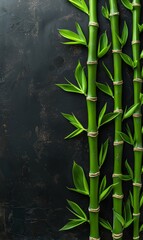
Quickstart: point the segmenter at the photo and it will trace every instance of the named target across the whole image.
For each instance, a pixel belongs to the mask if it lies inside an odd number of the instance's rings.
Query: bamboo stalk
[[[120,55],[121,49],[121,45],[118,39],[117,34],[119,37],[119,14],[118,10],[117,1],[115,0],[109,0],[110,10],[111,33],[112,37],[112,46],[114,73],[114,110],[115,111],[120,113],[115,119],[115,126],[114,147],[114,165],[113,182],[115,184],[113,191],[113,233],[112,235],[113,239],[122,239],[123,232],[123,228],[120,221],[116,218],[115,213],[115,212],[122,216],[122,200],[123,196],[122,187],[122,181],[119,177],[122,173],[122,160],[123,142],[121,138],[120,133],[122,130],[122,76],[122,61]]]
[[[97,67],[97,36],[98,32],[97,7],[97,0],[90,0],[89,3],[89,35],[88,54],[88,58],[87,62],[88,68],[88,89],[87,100],[88,122],[88,137],[89,147],[90,169],[90,200],[89,207],[90,229],[90,239],[95,240],[96,240],[100,239],[99,234],[99,192],[99,177],[98,152],[98,134],[97,123],[96,114],[97,116],[96,102],[97,98],[96,93],[96,86],[95,81],[96,83]]]
[[[140,211],[140,201],[141,183],[141,179],[142,159],[142,150],[143,152],[142,143],[142,135],[141,130],[142,126],[141,109],[140,100],[140,96],[142,84],[140,80],[138,79],[141,79],[141,74],[140,53],[140,34],[139,30],[138,25],[140,22],[140,14],[141,4],[140,0],[134,0],[132,4],[133,5],[132,18],[133,23],[132,42],[132,46],[133,60],[137,62],[137,66],[134,70],[134,78],[133,82],[134,86],[134,104],[139,104],[139,107],[138,107],[133,115],[134,127],[134,137],[135,141],[134,152],[134,170],[133,191],[133,215],[134,219],[133,226],[133,239],[139,239],[139,231]]]

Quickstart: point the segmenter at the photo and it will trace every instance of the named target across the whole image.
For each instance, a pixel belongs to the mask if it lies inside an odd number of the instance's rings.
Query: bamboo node
[[[118,239],[122,238],[123,234],[123,233],[116,234],[114,233],[113,232],[112,236],[114,239]]]
[[[123,110],[121,109],[118,109],[114,110],[114,113],[117,113],[115,112],[119,113],[123,113]]]
[[[122,85],[123,84],[123,80],[119,81],[115,81],[114,80],[113,85],[117,86],[115,85],[119,86],[117,85]]]
[[[136,217],[141,215],[139,214],[141,213],[133,213],[133,216],[137,216]]]
[[[100,176],[100,172],[99,171],[95,173],[91,173],[90,171],[89,176],[90,177],[92,178]]]
[[[141,152],[143,152],[143,148],[141,147],[136,147],[132,150],[134,151]]]
[[[97,22],[90,21],[89,24],[89,26],[99,27],[99,23]]]
[[[86,99],[88,101],[96,102],[97,101],[97,97],[93,97],[87,96]]]
[[[136,78],[132,80],[134,81],[132,82],[136,82],[143,83],[143,80],[140,78]]]
[[[98,61],[96,60],[94,61],[87,61],[87,65],[97,65],[98,63]]]
[[[88,210],[90,212],[94,213],[98,213],[100,211],[100,207],[99,207],[95,209],[89,207]]]
[[[118,174],[114,173],[112,176],[112,178],[117,178],[122,176],[122,174]]]
[[[100,240],[100,238],[89,237],[89,240]]]
[[[124,143],[124,141],[114,141],[113,145],[116,146],[125,144]]]
[[[139,239],[141,237],[139,236],[135,237],[133,237],[133,240]]]
[[[112,49],[112,53],[122,53],[122,49]]]
[[[88,131],[87,136],[90,137],[96,138],[98,135],[98,131],[96,132],[89,132]]]
[[[134,113],[133,116],[133,117],[138,118],[142,117],[142,114],[138,113]]]
[[[140,187],[141,189],[142,185],[141,183],[140,183],[133,183],[133,186]]]
[[[140,44],[140,40],[134,40],[131,42],[132,45],[136,44]]]
[[[134,7],[141,7],[141,5],[142,4],[138,3],[133,2],[132,5]]]
[[[109,16],[111,17],[114,16],[119,15],[119,12],[113,12],[112,14],[111,12]]]
[[[124,195],[113,194],[112,197],[118,199],[123,199],[124,197]]]

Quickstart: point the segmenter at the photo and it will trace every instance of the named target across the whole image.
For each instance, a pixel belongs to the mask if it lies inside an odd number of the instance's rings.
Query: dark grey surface
[[[86,136],[84,134],[70,141],[64,141],[64,136],[72,130],[72,127],[61,117],[60,112],[73,113],[86,125],[87,120],[86,111],[86,105],[84,97],[64,93],[57,88],[54,84],[64,82],[64,76],[73,82],[74,70],[79,58],[85,67],[87,53],[85,48],[74,46],[75,47],[64,46],[59,43],[63,40],[58,34],[57,28],[64,28],[75,29],[74,22],[79,21],[87,34],[87,20],[86,16],[75,9],[65,0],[0,0],[0,7],[0,117],[0,227],[0,240],[88,240],[88,225],[66,232],[59,232],[58,229],[64,225],[71,216],[66,209],[66,198],[76,201],[87,211],[88,205],[88,199],[69,192],[65,186],[72,186],[71,170],[73,161],[76,161],[84,167],[87,174],[88,170],[88,149]],[[124,105],[132,103],[132,71],[126,66],[124,66],[125,87],[124,94]],[[110,196],[101,206],[101,215],[111,220],[112,216],[112,200]],[[103,142],[108,135],[110,141],[110,149],[111,149],[113,138],[113,125],[111,124],[101,129],[100,142]],[[107,162],[103,168],[102,176],[106,173],[110,184],[112,171],[112,150],[110,150],[108,156]],[[102,93],[98,93],[100,100],[98,104],[98,110],[100,110],[106,100],[108,102],[108,110],[113,110],[113,101]],[[109,24],[101,15],[101,7],[104,1],[99,1],[99,18],[101,25],[100,33],[107,29],[110,37]],[[99,81],[104,82],[109,81],[104,72],[100,61],[98,76]],[[131,28],[131,15],[120,6],[121,16],[126,20]],[[101,231],[103,239],[110,240],[112,235],[103,229]],[[107,65],[111,68],[111,50],[104,59]],[[130,146],[125,146],[124,161],[127,157],[132,158],[130,154]],[[131,35],[128,42],[129,47],[125,47],[125,51],[130,52]],[[129,231],[125,239],[129,240]]]

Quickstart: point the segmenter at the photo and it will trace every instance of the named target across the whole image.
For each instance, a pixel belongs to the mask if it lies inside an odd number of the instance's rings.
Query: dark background
[[[86,174],[88,174],[88,147],[86,135],[82,134],[78,137],[69,141],[64,141],[64,137],[74,129],[61,116],[60,112],[70,113],[73,112],[84,125],[87,126],[87,120],[86,103],[84,97],[75,94],[68,94],[63,92],[54,85],[57,83],[64,83],[64,76],[74,83],[74,70],[77,64],[78,58],[86,67],[87,52],[85,48],[78,46],[65,46],[59,43],[64,40],[59,35],[57,30],[60,28],[68,28],[75,31],[75,21],[79,22],[83,28],[87,37],[88,34],[88,20],[86,15],[77,10],[65,0],[1,0],[0,3],[0,240],[88,240],[88,225],[85,225],[67,232],[60,232],[58,231],[67,221],[72,216],[66,209],[66,198],[79,203],[87,213],[88,199],[75,193],[70,193],[65,186],[73,186],[71,172],[73,160],[84,167]],[[99,144],[109,138],[110,142],[110,148],[106,162],[102,170],[102,178],[106,173],[109,185],[112,181],[111,177],[113,169],[113,147],[112,149],[114,127],[112,123],[102,128],[100,133]],[[124,106],[128,104],[129,106],[133,103],[132,84],[132,70],[124,64],[124,78],[125,82],[124,86],[123,99]],[[129,26],[130,31],[128,43],[124,50],[131,56],[131,14],[120,5],[121,20],[121,29],[125,19]],[[101,216],[112,221],[112,199],[111,196],[101,204]],[[98,5],[100,28],[99,34],[106,30],[110,40],[110,33],[109,22],[101,16],[101,8],[105,1],[100,1]],[[99,91],[98,93],[99,100],[98,105],[98,112],[106,101],[108,103],[108,112],[113,110],[113,100]],[[99,64],[98,81],[111,83],[104,72],[101,59]],[[132,148],[125,145],[123,161],[128,157],[132,165]],[[112,69],[112,59],[111,50],[103,59],[109,68]],[[101,234],[103,239],[111,240],[111,235],[108,231],[101,229]],[[131,239],[131,228],[125,234],[125,239]],[[128,183],[124,183],[125,191],[128,195]]]

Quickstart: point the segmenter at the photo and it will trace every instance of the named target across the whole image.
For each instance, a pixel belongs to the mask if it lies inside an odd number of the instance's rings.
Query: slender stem
[[[117,239],[117,235],[118,236],[120,237],[118,239],[122,240],[122,234],[123,230],[122,226],[120,222],[115,216],[115,212],[121,215],[122,215],[122,199],[123,195],[122,188],[122,182],[120,178],[115,174],[121,174],[122,172],[122,159],[123,143],[119,133],[120,132],[122,131],[122,84],[117,84],[122,82],[122,63],[121,58],[119,53],[121,49],[121,46],[118,39],[117,35],[119,35],[119,14],[118,10],[117,1],[115,0],[109,0],[110,8],[110,14],[111,28],[112,40],[113,54],[114,76],[114,82],[117,82],[114,86],[114,110],[117,111],[121,112],[120,115],[115,118],[115,127],[114,148],[114,172],[113,183],[119,183],[114,187],[113,194],[113,239]],[[113,51],[116,50],[116,52]]]
[[[141,82],[136,81],[136,79],[141,79],[141,75],[140,56],[140,44],[139,39],[140,41],[140,35],[138,27],[138,25],[140,22],[140,8],[141,8],[140,4],[141,4],[140,0],[136,0],[134,1],[133,2],[133,9],[132,13],[133,21],[133,27],[132,42],[132,46],[133,60],[137,62],[137,66],[134,70],[134,104],[139,104],[139,106],[136,110],[133,116],[134,124],[134,137],[135,141],[134,152],[134,174],[133,195],[133,214],[135,219],[133,223],[133,238],[135,239],[139,239],[139,226],[140,216],[139,218],[140,210],[140,195],[141,185],[136,186],[135,182],[141,184],[141,178],[142,158],[142,135],[141,130],[142,126],[141,113],[140,97],[141,89],[142,85]]]
[[[98,26],[90,23],[97,23],[97,0],[90,0],[89,3],[89,36],[88,55],[88,59],[87,63],[88,65],[88,97],[91,97],[96,99],[96,84],[95,86],[97,71],[97,42]],[[88,134],[89,149],[90,167],[90,173],[98,173],[99,171],[98,158],[98,148],[97,144],[98,139],[96,134],[92,137],[90,133],[97,133],[96,107],[96,101],[90,101],[88,98],[87,102],[88,120]],[[89,215],[90,219],[90,237],[93,238],[99,238],[99,214],[97,209],[98,209],[99,205],[98,191],[99,185],[99,176],[95,174],[95,176],[90,177],[90,201],[89,208],[92,209],[97,210],[97,211],[90,211]]]

